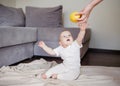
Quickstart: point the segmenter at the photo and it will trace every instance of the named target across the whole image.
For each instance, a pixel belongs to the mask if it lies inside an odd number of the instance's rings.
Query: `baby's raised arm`
[[[82,43],[82,41],[85,35],[87,24],[86,22],[78,25],[80,29],[80,31],[76,40],[80,46]]]
[[[38,44],[39,48],[40,47],[49,54],[52,55],[56,55],[52,48],[48,47],[43,41],[40,41]]]

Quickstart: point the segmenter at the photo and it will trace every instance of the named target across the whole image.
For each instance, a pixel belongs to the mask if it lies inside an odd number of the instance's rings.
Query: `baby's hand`
[[[45,45],[46,44],[42,41],[41,40],[38,44],[39,47],[43,48]]]

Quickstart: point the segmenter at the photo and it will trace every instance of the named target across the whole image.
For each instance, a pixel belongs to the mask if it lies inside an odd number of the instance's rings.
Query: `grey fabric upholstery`
[[[51,7],[47,8],[33,7],[27,6],[26,9],[26,26],[29,27],[62,27],[63,26],[62,23],[62,6],[61,5],[59,6],[53,7],[49,8]]]
[[[70,31],[74,39],[76,39],[78,35],[80,29],[78,28],[62,28],[64,27],[57,28],[53,27],[55,28],[47,27],[37,27],[38,31],[37,33],[38,35],[38,40],[49,41],[51,42],[58,41],[60,33],[63,31],[67,30]],[[86,31],[86,34],[83,40],[83,43],[85,43],[85,42],[90,40],[90,36],[91,34],[90,29],[89,27]],[[41,32],[42,32],[42,33],[41,34]],[[52,39],[51,40],[51,38],[52,38]]]
[[[37,30],[36,28],[28,27],[0,27],[0,67],[4,65],[8,65],[24,60],[24,59],[33,57],[34,48],[34,44],[37,40]]]
[[[48,41],[52,42],[56,41],[54,42],[58,41],[59,35],[64,29],[65,28],[57,28],[53,27],[55,28],[47,27],[42,28],[44,27],[37,27],[38,31],[37,33],[38,35],[38,40]]]
[[[16,8],[5,6],[0,4],[0,67],[5,65],[9,65],[23,60],[27,58],[31,58],[33,55],[34,48],[33,47],[34,44],[37,40],[37,30],[36,28],[28,27],[22,27],[25,26],[25,16],[22,9],[20,8]]]
[[[37,40],[36,36],[37,30],[36,28],[28,27],[0,27],[0,47],[4,47],[14,45],[26,43],[31,42],[33,42]]]
[[[0,49],[0,67],[3,66],[5,66],[6,64],[6,66],[11,64],[16,63],[25,59],[30,58],[33,56],[33,43],[25,43],[27,44],[23,44],[12,46],[1,48]]]
[[[20,8],[14,8],[6,6],[0,4],[0,26],[17,26],[21,27],[25,25],[25,16],[22,9]]]

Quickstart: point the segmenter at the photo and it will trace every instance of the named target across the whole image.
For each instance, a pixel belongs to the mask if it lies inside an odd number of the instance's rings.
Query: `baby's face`
[[[73,40],[72,34],[68,31],[63,31],[60,35],[60,45],[63,45],[61,46],[66,47],[72,44]]]

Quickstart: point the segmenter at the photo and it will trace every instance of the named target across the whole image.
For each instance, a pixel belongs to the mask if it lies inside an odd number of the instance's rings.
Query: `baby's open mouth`
[[[67,41],[70,41],[70,39],[67,39]]]

